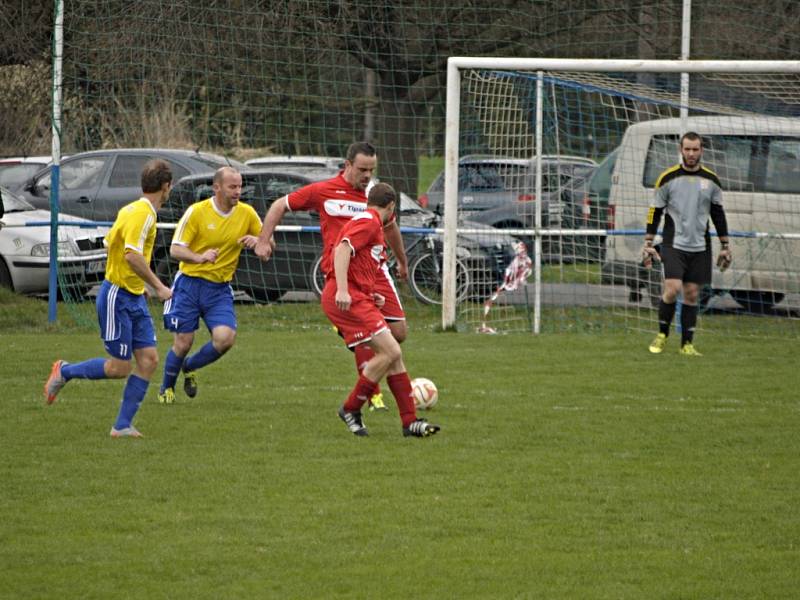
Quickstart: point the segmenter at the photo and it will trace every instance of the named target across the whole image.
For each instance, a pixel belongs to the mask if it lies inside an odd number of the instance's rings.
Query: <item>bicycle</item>
[[[408,283],[414,296],[424,304],[442,305],[443,271],[443,245],[436,233],[425,233],[418,235],[414,241],[406,247],[406,253],[408,257]],[[470,297],[472,284],[469,267],[460,258],[456,258],[456,302],[461,303]],[[325,278],[321,268],[321,254],[315,261],[312,268],[312,280],[315,292],[321,296],[325,283]],[[387,263],[391,273],[396,271],[396,259],[391,255]]]

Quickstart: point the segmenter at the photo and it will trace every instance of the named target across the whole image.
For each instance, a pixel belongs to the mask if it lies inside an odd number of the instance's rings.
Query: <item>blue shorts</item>
[[[218,326],[223,325],[237,330],[237,323],[233,303],[233,291],[229,283],[219,283],[179,273],[172,286],[173,294],[172,298],[165,303],[163,317],[165,329],[175,333],[187,333],[197,331],[201,317],[210,331]]]
[[[145,296],[133,294],[106,280],[102,284],[96,300],[96,308],[101,335],[108,355],[123,360],[130,360],[135,349],[156,346],[156,336],[152,318],[149,312]]]

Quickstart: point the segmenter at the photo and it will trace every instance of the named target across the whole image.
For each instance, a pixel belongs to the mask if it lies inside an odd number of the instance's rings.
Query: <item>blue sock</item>
[[[69,381],[71,379],[77,378],[94,380],[107,378],[104,369],[104,365],[107,359],[103,358],[94,358],[79,363],[69,364],[62,366],[61,373],[65,380]]]
[[[150,381],[148,381],[132,373],[128,378],[123,393],[123,397],[117,418],[114,428],[120,430],[131,426],[132,421],[146,393]]]
[[[171,348],[165,359],[163,381],[159,392],[162,393],[168,388],[174,388],[179,374],[184,361],[184,357],[177,356]]]
[[[183,366],[184,372],[190,372],[201,368],[217,360],[222,355],[213,347],[213,343],[209,341],[197,352],[186,359]]]

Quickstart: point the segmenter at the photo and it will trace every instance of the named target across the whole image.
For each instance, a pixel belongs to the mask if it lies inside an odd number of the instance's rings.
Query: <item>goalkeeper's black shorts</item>
[[[712,267],[711,254],[709,250],[697,252],[689,252],[662,245],[660,253],[663,265],[665,279],[678,279],[684,282],[691,282],[702,286],[711,283]]]

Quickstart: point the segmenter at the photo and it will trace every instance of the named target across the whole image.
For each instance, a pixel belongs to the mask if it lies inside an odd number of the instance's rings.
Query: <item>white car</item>
[[[344,168],[345,159],[341,157],[311,156],[301,155],[275,155],[261,157],[248,160],[244,163],[249,167],[260,170],[277,170],[305,174],[311,172],[330,170],[338,171]]]
[[[8,189],[14,191],[21,189],[28,180],[40,170],[51,163],[51,156],[29,156],[27,157],[13,157],[0,159],[0,186]]]
[[[4,210],[0,228],[0,285],[23,294],[43,294],[48,292],[50,244],[50,211],[36,209],[20,197],[5,188],[0,187],[0,193]],[[58,261],[60,287],[63,293],[65,286],[71,297],[81,297],[95,284],[104,278],[107,253],[102,241],[109,228],[86,228],[61,224],[59,228]],[[59,214],[59,222],[75,222],[84,220],[70,215]],[[36,226],[25,226],[35,222]]]

